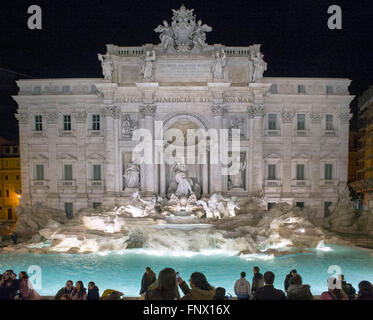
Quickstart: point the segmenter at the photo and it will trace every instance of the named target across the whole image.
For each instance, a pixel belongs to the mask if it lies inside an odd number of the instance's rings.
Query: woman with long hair
[[[32,287],[31,283],[30,283],[28,274],[24,271],[23,271],[19,273],[19,281],[20,293],[22,300],[40,300],[40,296]]]
[[[179,285],[182,290],[185,296],[180,299],[184,300],[212,300],[215,294],[215,288],[210,285],[207,280],[204,274],[198,272],[194,272],[191,276],[189,281],[190,287],[184,282],[180,276],[179,281]]]
[[[87,300],[87,297],[86,290],[82,281],[77,281],[75,286],[71,293],[71,300]]]
[[[181,298],[178,291],[177,282],[177,277],[174,269],[170,268],[165,268],[158,274],[158,279],[154,285],[150,287],[145,296],[145,300],[177,300]]]

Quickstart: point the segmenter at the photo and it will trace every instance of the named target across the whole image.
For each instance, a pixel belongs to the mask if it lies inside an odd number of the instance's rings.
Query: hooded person
[[[180,300],[212,300],[215,295],[215,288],[210,285],[207,280],[204,274],[197,272],[193,272],[189,280],[190,288],[180,276],[179,281],[179,286],[185,295]]]

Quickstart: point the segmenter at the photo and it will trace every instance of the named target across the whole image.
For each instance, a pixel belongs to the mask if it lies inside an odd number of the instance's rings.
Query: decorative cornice
[[[58,114],[55,110],[54,112],[48,112],[47,115],[47,123],[50,124],[56,124],[58,119]]]
[[[23,111],[20,112],[15,114],[16,119],[18,120],[20,124],[28,124],[29,116],[30,116],[29,112]]]
[[[319,113],[312,112],[310,115],[311,121],[313,123],[321,123],[322,117],[323,119],[323,114]]]
[[[351,119],[353,115],[348,112],[341,112],[338,114],[339,120],[340,118],[341,123],[348,124],[350,119]]]
[[[105,106],[103,109],[103,113],[105,117],[112,117],[114,119],[119,119],[120,115],[120,108],[118,106],[114,105],[108,105],[110,106]]]
[[[154,115],[156,111],[156,106],[154,105],[144,105],[139,107],[139,111],[142,116],[154,116]]]
[[[257,103],[253,105],[255,106],[248,107],[247,111],[248,113],[249,118],[262,117],[264,117],[265,113],[264,108],[264,104],[262,103]]]
[[[293,119],[295,115],[295,112],[291,111],[283,111],[281,114],[283,124],[284,123],[292,123]]]
[[[223,116],[227,111],[228,113],[229,107],[227,105],[215,104],[211,106],[211,111],[214,115],[215,116]]]
[[[87,114],[85,111],[77,111],[79,112],[74,112],[73,115],[75,119],[76,122],[79,123],[84,123],[86,122]]]

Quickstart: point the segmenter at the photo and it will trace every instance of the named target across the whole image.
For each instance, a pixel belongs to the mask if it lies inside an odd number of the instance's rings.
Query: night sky
[[[206,35],[208,44],[219,43],[229,46],[246,46],[256,43],[262,44],[262,51],[268,64],[268,70],[264,76],[293,77],[340,77],[352,79],[351,94],[359,95],[373,83],[373,0],[342,1],[334,0],[270,0],[189,1],[111,0],[59,0],[39,1],[1,0],[0,5],[0,67],[18,72],[34,78],[101,77],[100,63],[97,58],[97,53],[105,53],[107,43],[123,46],[140,46],[146,43],[159,43],[158,35],[152,30],[165,20],[171,21],[172,14],[171,9],[178,9],[183,2],[188,9],[194,8],[198,19],[211,26],[214,30]],[[0,69],[0,136],[11,138],[17,135],[17,125],[13,115],[17,105],[9,98],[9,94],[14,94],[7,84],[13,78],[28,78],[17,74],[8,74]],[[43,11],[43,30],[29,30],[27,26],[27,8],[34,4],[40,5]],[[331,30],[327,28],[328,7],[334,4],[340,5],[343,13],[343,30]]]

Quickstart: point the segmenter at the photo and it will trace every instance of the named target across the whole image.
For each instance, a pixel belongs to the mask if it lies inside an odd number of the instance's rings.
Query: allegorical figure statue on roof
[[[154,29],[155,32],[160,33],[159,37],[161,41],[160,47],[161,46],[163,50],[167,49],[170,46],[174,47],[174,35],[171,27],[168,23],[168,22],[164,20],[163,23],[163,25],[159,25],[156,29]]]
[[[114,69],[113,61],[111,59],[108,53],[106,55],[98,54],[98,58],[101,63],[102,71],[103,75],[105,80],[112,80],[112,77]]]
[[[145,55],[144,61],[141,74],[142,72],[145,81],[146,80],[153,81],[153,76],[155,57],[156,59],[155,52],[153,49],[152,51],[148,50]]]
[[[206,36],[205,32],[209,32],[213,29],[209,26],[205,24],[202,25],[202,21],[200,19],[191,35],[191,38],[194,44],[194,45],[198,45],[202,47],[202,48],[206,46]]]
[[[253,61],[254,71],[252,77],[252,82],[257,82],[257,81],[262,79],[263,78],[263,74],[267,69],[267,64],[263,59],[264,55],[259,51],[256,52],[251,55],[251,60]]]
[[[226,64],[226,54],[224,50],[220,50],[222,51],[216,51],[213,56],[214,56],[214,60],[212,66],[212,70],[214,79],[223,79],[224,75],[224,68]]]

